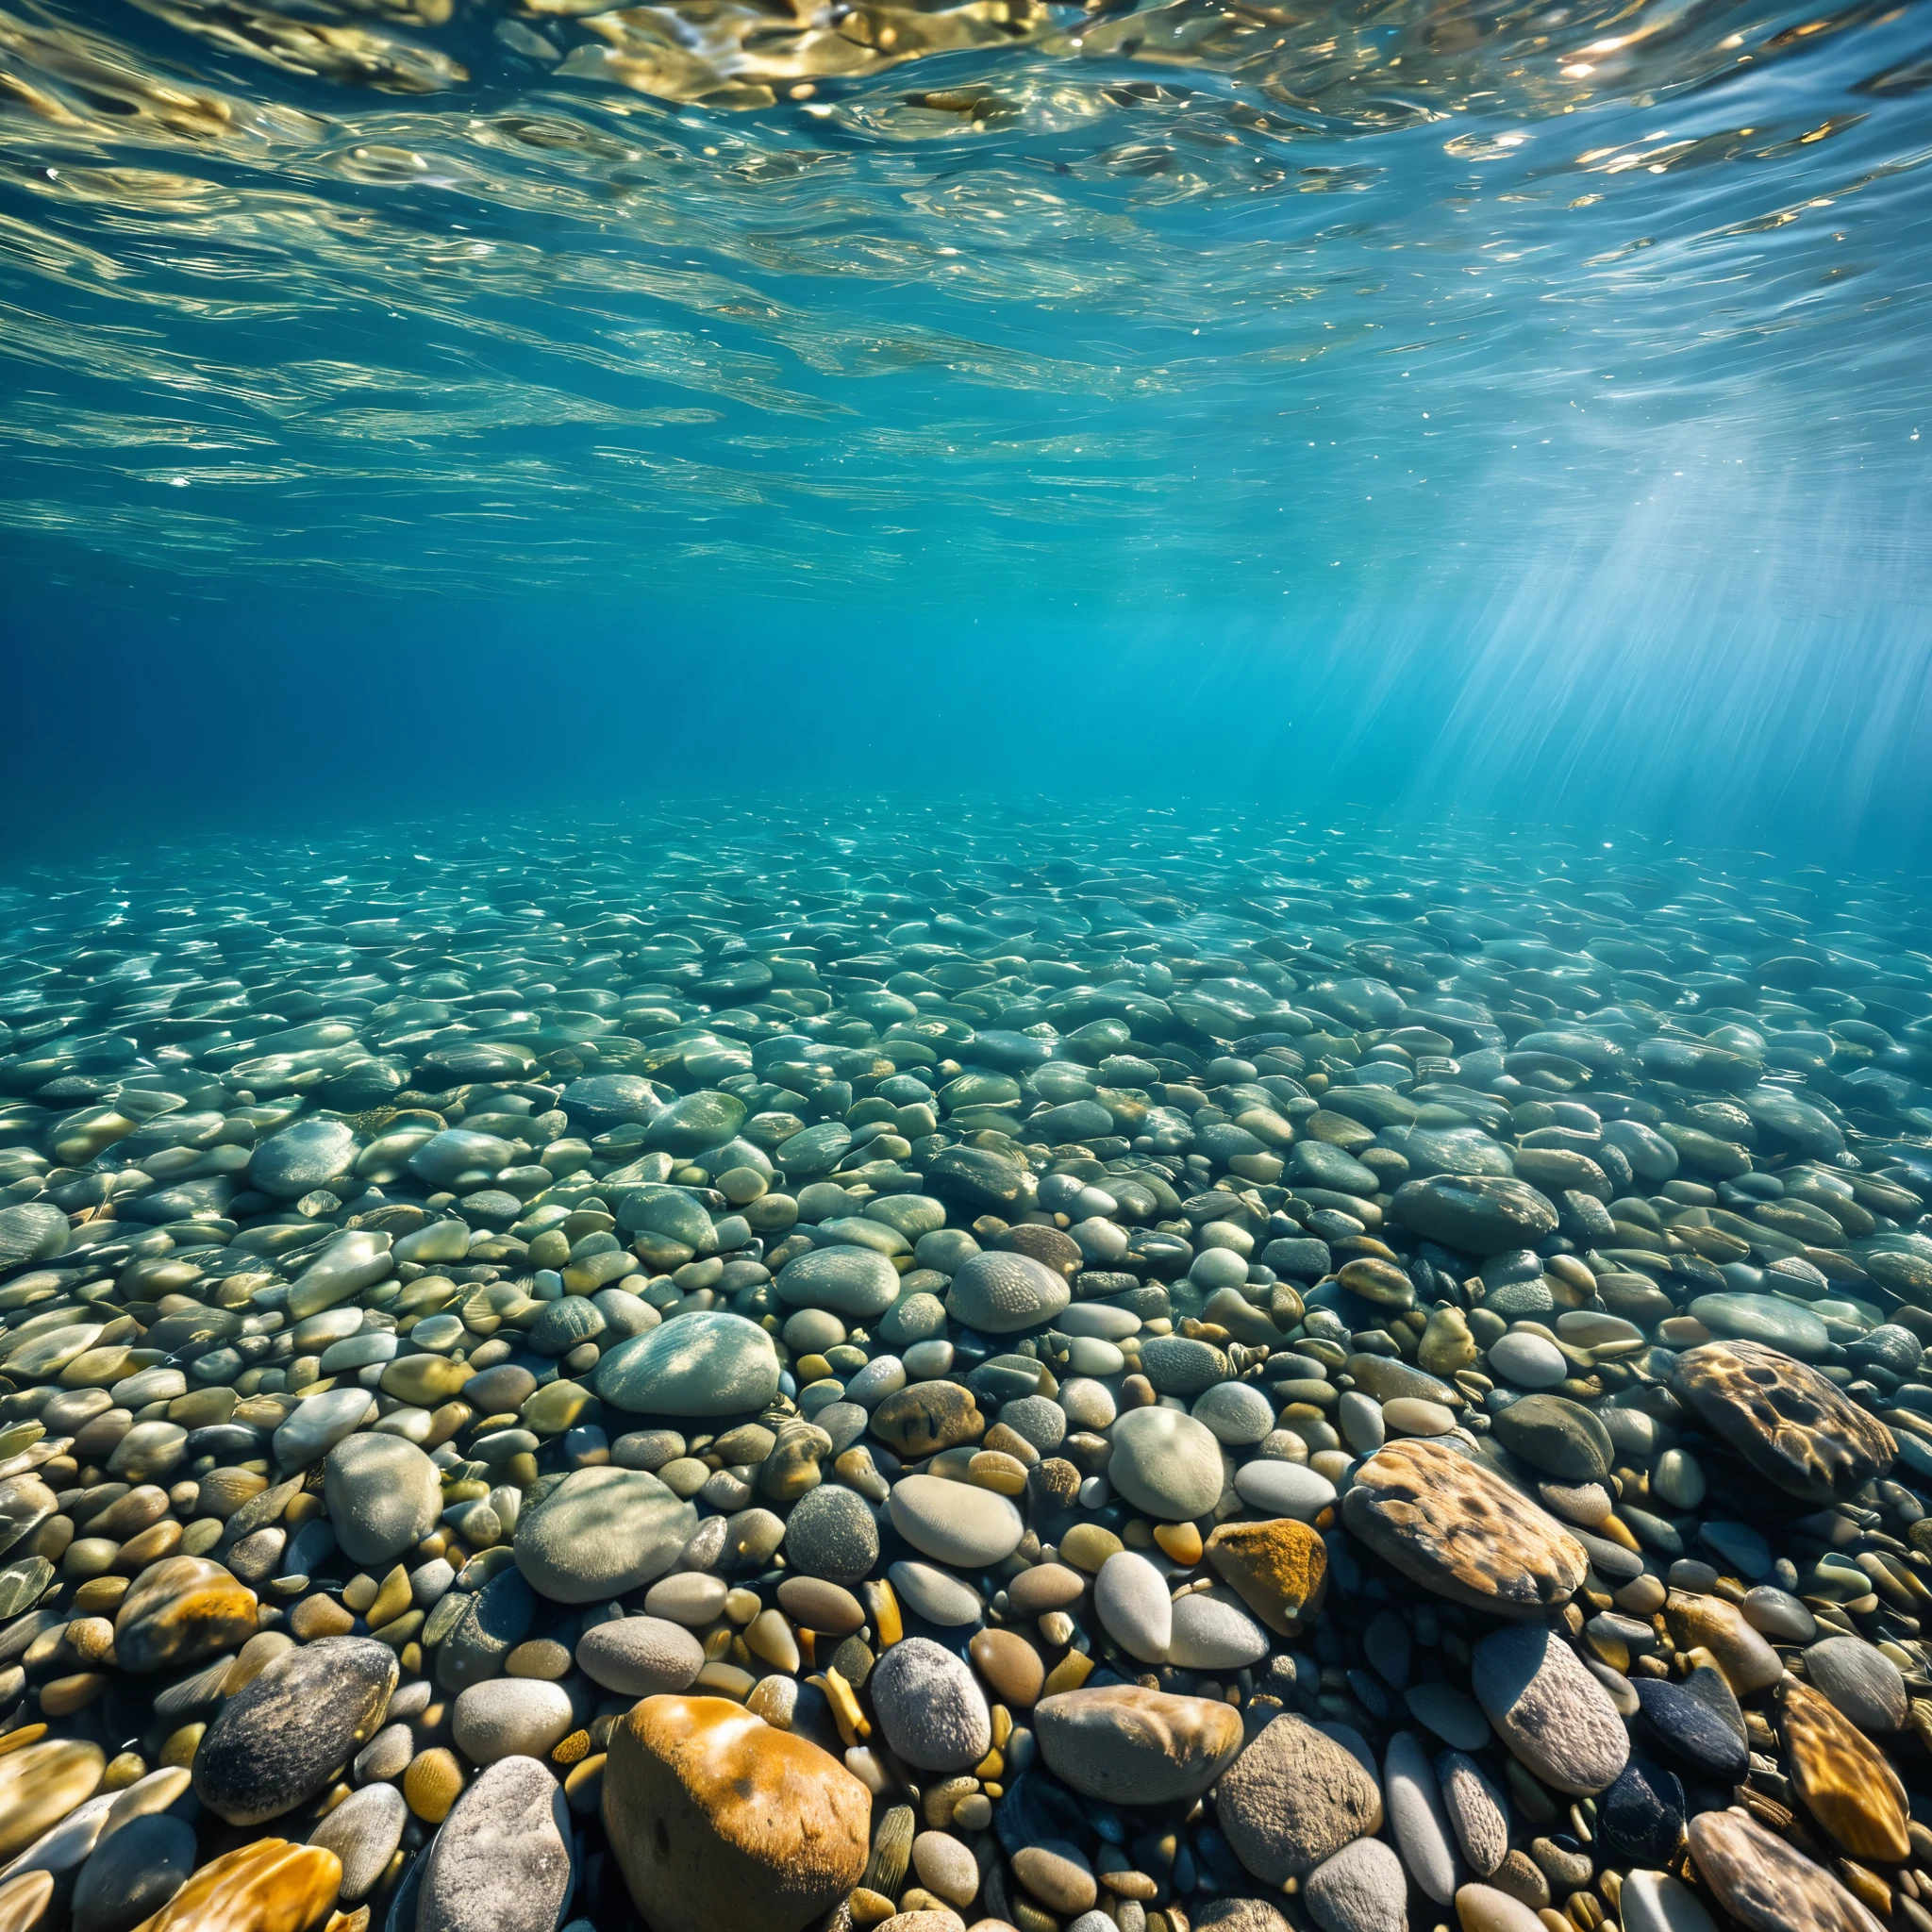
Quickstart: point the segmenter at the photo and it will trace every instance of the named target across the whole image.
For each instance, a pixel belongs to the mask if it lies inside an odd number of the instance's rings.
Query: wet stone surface
[[[581,829],[553,824],[171,855],[0,898],[0,1909],[23,1928],[736,1932],[1149,1932],[1490,1928],[1932,1927],[1932,925],[1890,888],[1762,881],[1671,851],[1637,864],[1578,849],[1566,870],[1445,839],[1409,858],[1290,824],[1142,818],[860,820],[847,838],[778,809]]]

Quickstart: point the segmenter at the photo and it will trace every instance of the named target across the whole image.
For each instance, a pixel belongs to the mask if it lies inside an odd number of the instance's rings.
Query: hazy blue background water
[[[1087,11],[1041,0],[593,8],[593,0],[0,3],[0,607],[8,726],[0,803],[15,864],[192,830],[678,793],[991,791],[1362,808],[1394,825],[1452,812],[1614,841],[1633,835],[1919,871],[1926,849],[1932,716],[1922,428],[1932,8],[1877,7],[1149,0]]]

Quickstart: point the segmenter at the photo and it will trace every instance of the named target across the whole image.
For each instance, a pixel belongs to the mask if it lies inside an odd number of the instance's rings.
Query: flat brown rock
[[[1889,1428],[1858,1407],[1817,1371],[1773,1348],[1744,1340],[1707,1342],[1676,1357],[1671,1389],[1723,1441],[1761,1474],[1796,1498],[1826,1504],[1850,1495],[1871,1478],[1884,1474],[1897,1456],[1897,1444]]]
[[[1781,1729],[1793,1784],[1813,1816],[1852,1858],[1887,1864],[1902,1862],[1912,1857],[1907,1834],[1908,1802],[1902,1783],[1885,1756],[1825,1698],[1795,1678],[1787,1677],[1780,1688]]]
[[[1700,1814],[1689,1824],[1690,1851],[1697,1871],[1724,1909],[1749,1932],[1880,1932],[1880,1922],[1828,1873],[1740,1811],[1714,1810]]]
[[[1034,1711],[1034,1726],[1043,1758],[1058,1777],[1084,1795],[1126,1805],[1157,1805],[1203,1794],[1241,1750],[1243,1733],[1240,1712],[1223,1702],[1122,1685],[1075,1690],[1043,1698]]]
[[[1531,1618],[1567,1601],[1584,1581],[1588,1559],[1582,1547],[1551,1517],[1482,1466],[1437,1440],[1416,1439],[1392,1443],[1363,1461],[1341,1503],[1342,1519],[1349,1531],[1406,1575],[1440,1596],[1504,1617]]]

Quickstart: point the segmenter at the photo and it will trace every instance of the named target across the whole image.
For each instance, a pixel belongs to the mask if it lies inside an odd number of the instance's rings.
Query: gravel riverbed
[[[844,800],[239,841],[20,877],[0,909],[0,1932],[1932,1932],[1932,919],[1910,889],[1726,856],[1560,843],[1486,826],[1414,837],[1232,814]]]

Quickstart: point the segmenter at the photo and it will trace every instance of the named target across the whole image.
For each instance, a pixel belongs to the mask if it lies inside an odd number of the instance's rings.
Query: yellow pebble
[[[452,1752],[440,1746],[420,1751],[404,1774],[404,1794],[412,1812],[428,1824],[441,1824],[463,1789],[464,1778],[458,1762]]]
[[[882,1649],[900,1641],[903,1636],[903,1623],[895,1593],[888,1581],[875,1580],[867,1582],[863,1587],[867,1608],[877,1636],[877,1648]]]
[[[47,1724],[36,1723],[19,1728],[0,1737],[0,1757],[38,1741],[46,1734]]]
[[[1070,1651],[1047,1675],[1042,1690],[1042,1696],[1050,1696],[1079,1688],[1092,1672],[1094,1665],[1091,1657],[1078,1651]]]
[[[162,1767],[191,1767],[207,1726],[205,1723],[196,1722],[180,1726],[165,1740],[158,1756],[158,1764]]]
[[[342,1606],[357,1615],[364,1615],[376,1600],[380,1592],[380,1584],[365,1573],[358,1573],[344,1587],[341,1593]]]
[[[40,1707],[46,1717],[58,1718],[74,1714],[89,1706],[105,1691],[112,1681],[111,1674],[100,1672],[82,1672],[52,1680],[42,1687],[39,1698]]]
[[[580,1729],[572,1733],[554,1747],[550,1754],[551,1761],[561,1766],[574,1766],[588,1757],[591,1750],[591,1739],[589,1731]]]
[[[1185,1567],[1190,1567],[1201,1560],[1204,1545],[1199,1530],[1192,1523],[1166,1524],[1156,1524],[1153,1530],[1154,1541],[1172,1560]]]
[[[377,1594],[363,1613],[372,1628],[380,1628],[403,1614],[411,1605],[409,1572],[398,1563],[383,1579]]]
[[[137,1783],[148,1774],[148,1767],[138,1752],[125,1751],[114,1757],[107,1766],[104,1774],[102,1789],[106,1790],[122,1790]]]
[[[967,1478],[971,1484],[1013,1498],[1024,1493],[1027,1486],[1027,1470],[1017,1458],[1000,1452],[982,1450],[974,1456],[968,1466]]]

